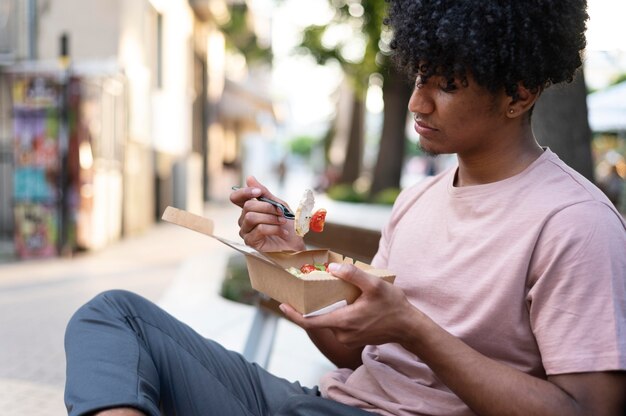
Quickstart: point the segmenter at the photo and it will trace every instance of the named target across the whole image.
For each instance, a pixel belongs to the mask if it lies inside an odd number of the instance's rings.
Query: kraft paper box
[[[326,249],[309,250],[297,252],[268,252],[262,253],[246,245],[224,239],[213,234],[213,222],[209,219],[172,207],[167,207],[162,217],[166,221],[185,227],[212,237],[245,255],[252,288],[282,303],[289,304],[300,313],[310,316],[331,311],[336,308],[353,302],[360,295],[360,290],[355,286],[329,274],[316,274],[315,278],[299,278],[285,270],[290,267],[300,268],[305,263],[348,262],[353,264],[353,260]],[[355,266],[392,283],[396,276],[386,270],[376,269],[367,264],[356,261]]]

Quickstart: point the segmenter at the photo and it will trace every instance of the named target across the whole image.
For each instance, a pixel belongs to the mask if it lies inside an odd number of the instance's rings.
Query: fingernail
[[[280,216],[278,218],[279,223],[282,224],[286,223],[287,220],[284,217]]]
[[[281,305],[280,303],[279,308],[281,311],[281,312],[285,313],[286,311],[286,309],[282,303]]]
[[[329,272],[333,273],[339,271],[341,266],[340,264],[336,263],[330,263],[328,266],[328,268]]]
[[[252,195],[256,196],[260,196],[262,192],[261,189],[257,188],[253,188],[251,191]]]

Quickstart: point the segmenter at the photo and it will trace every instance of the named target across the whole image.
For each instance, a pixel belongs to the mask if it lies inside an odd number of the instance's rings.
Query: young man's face
[[[479,85],[468,75],[466,84],[457,79],[448,80],[440,76],[430,76],[424,84],[418,75],[408,108],[414,115],[416,132],[420,135],[420,147],[426,152],[432,154],[457,153],[461,156],[465,154],[473,154],[489,147],[501,139],[503,126],[507,119],[506,114],[508,102],[505,92],[494,94]]]

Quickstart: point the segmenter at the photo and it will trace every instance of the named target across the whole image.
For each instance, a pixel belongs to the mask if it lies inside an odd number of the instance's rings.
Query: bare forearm
[[[309,337],[319,350],[334,364],[339,368],[348,368],[355,369],[362,364],[361,357],[362,348],[350,348],[338,342],[330,329],[317,329],[315,330],[308,330],[307,333]]]
[[[412,340],[402,344],[409,350],[415,353],[436,373],[437,377],[453,391],[471,408],[479,415],[568,415],[576,415],[583,414],[582,409],[573,397],[553,383],[529,375],[484,356],[441,328],[422,314],[416,321],[419,322],[413,332]]]

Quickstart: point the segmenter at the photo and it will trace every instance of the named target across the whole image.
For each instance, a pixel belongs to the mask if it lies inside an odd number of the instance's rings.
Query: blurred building
[[[227,182],[238,181],[241,142],[247,132],[260,132],[268,122],[274,123],[272,104],[265,96],[245,89],[239,80],[225,80],[228,55],[219,23],[229,19],[229,4],[224,0],[0,0],[0,239],[19,245],[18,234],[31,232],[43,223],[48,225],[47,237],[71,249],[100,247],[123,236],[141,232],[154,223],[168,204],[194,212],[201,212],[205,201],[222,194],[224,172],[232,173]],[[47,144],[52,161],[39,160],[40,142]]]

